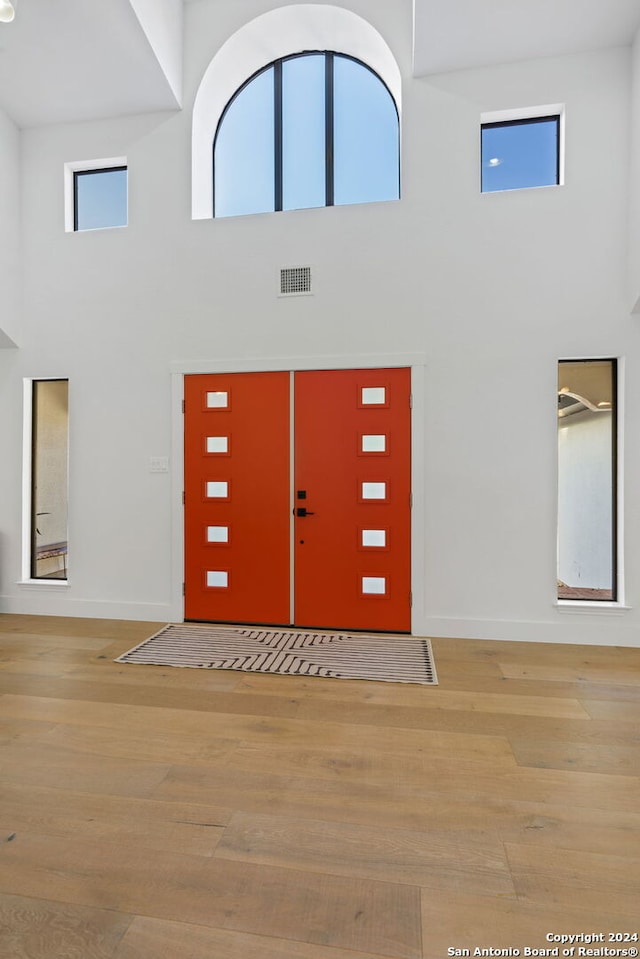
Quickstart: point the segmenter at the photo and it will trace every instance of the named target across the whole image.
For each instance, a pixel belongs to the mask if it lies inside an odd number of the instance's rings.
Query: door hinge
[[[183,581],[182,588],[182,595],[185,596],[185,584]]]
[[[409,594],[409,604],[411,608],[413,605],[413,595],[411,591]]]
[[[413,495],[411,492],[409,495],[409,508],[412,509],[413,507]]]
[[[183,415],[185,412],[185,401],[183,398],[181,405]]]
[[[413,407],[413,397],[412,393],[410,393],[409,400],[409,406],[411,410]]]
[[[185,505],[186,503],[186,495],[185,491],[182,491],[182,504]]]

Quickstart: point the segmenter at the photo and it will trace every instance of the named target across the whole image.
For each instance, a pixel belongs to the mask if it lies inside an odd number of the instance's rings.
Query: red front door
[[[295,378],[295,477],[296,513],[307,511],[295,518],[295,623],[301,625],[380,630],[410,630],[410,371],[406,369],[299,372]]]
[[[329,628],[406,631],[410,630],[410,371],[406,369],[193,375],[185,378],[185,491],[186,555],[185,618],[246,623],[291,624]]]
[[[275,623],[289,622],[290,508],[289,372],[268,373],[197,375],[185,377],[185,614],[187,619]]]

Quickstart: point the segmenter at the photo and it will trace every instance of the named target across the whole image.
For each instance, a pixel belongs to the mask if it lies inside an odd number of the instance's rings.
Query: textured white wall
[[[179,517],[179,490],[171,488],[170,475],[149,473],[149,456],[171,455],[172,417],[170,374],[175,362],[260,363],[271,357],[407,353],[426,354],[425,397],[414,413],[425,447],[425,468],[414,492],[425,513],[415,543],[424,568],[414,630],[434,634],[565,641],[637,643],[640,616],[635,610],[596,621],[556,608],[556,379],[558,358],[629,355],[628,403],[640,419],[640,377],[634,374],[638,319],[628,316],[627,285],[630,52],[624,49],[411,80],[411,4],[364,0],[350,5],[386,38],[403,74],[403,176],[400,202],[213,220],[191,221],[191,106],[207,63],[233,30],[270,7],[262,0],[226,3],[187,5],[185,111],[24,132],[26,316],[24,349],[12,364],[0,362],[5,396],[18,417],[21,376],[69,376],[71,383],[70,537],[74,560],[69,588],[37,592],[19,585],[19,435],[5,417],[0,420],[0,439],[8,455],[0,464],[8,494],[0,503],[0,526],[7,543],[2,555],[3,606],[10,609],[164,618],[179,613],[172,580],[171,523]],[[479,195],[479,117],[484,112],[547,103],[566,104],[566,186],[503,194]],[[64,162],[113,155],[128,156],[131,224],[124,230],[64,233],[62,184]],[[283,300],[275,295],[280,266],[312,264],[316,295]],[[627,568],[631,599],[640,573],[640,511],[627,503]],[[638,431],[629,431],[626,448],[628,476],[639,474]]]
[[[20,147],[19,132],[16,126],[4,112],[0,109],[0,349],[10,347],[19,339],[20,325],[20,284],[19,275],[21,234],[20,213]]]
[[[640,314],[640,31],[639,29],[632,48],[631,57],[632,67],[630,117],[630,139],[631,143],[630,158],[630,214],[629,281],[629,308]]]

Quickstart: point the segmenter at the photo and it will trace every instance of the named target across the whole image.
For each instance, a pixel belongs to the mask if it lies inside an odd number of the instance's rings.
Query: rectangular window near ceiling
[[[481,129],[481,192],[493,192],[560,184],[560,115],[484,123]]]
[[[66,580],[68,575],[68,381],[64,379],[34,380],[32,386],[31,531],[31,579]]]
[[[73,173],[74,231],[82,231],[126,226],[128,221],[128,172],[125,166],[78,170]]]
[[[617,428],[616,387],[617,365],[614,359],[561,361],[558,367],[558,413],[558,526],[557,597],[560,601],[617,601],[616,540],[617,513],[616,492],[617,483],[616,470]]]

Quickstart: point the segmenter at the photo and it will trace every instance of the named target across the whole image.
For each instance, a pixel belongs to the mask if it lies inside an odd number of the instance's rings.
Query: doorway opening
[[[304,627],[405,632],[411,629],[411,449],[410,368],[198,374],[185,376],[185,618],[194,620],[289,625]]]

